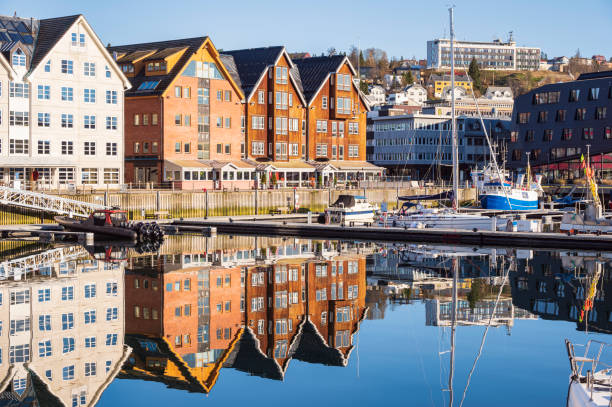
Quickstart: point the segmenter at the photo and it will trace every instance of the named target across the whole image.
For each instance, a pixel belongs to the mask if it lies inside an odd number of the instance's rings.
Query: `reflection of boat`
[[[574,350],[574,346],[570,341],[566,339],[566,347],[571,368],[571,373],[567,399],[567,406],[570,407],[609,407],[612,403],[612,366],[604,362],[603,360],[609,363],[611,344],[593,340],[589,340],[586,345],[584,356],[576,356]]]
[[[331,223],[356,222],[372,222],[374,218],[374,212],[378,210],[379,208],[370,204],[367,200],[365,196],[340,195],[336,201],[325,210],[325,214]]]
[[[79,220],[63,216],[58,216],[54,218],[60,225],[69,230],[83,232],[92,232],[98,237],[116,237],[132,240],[136,240],[138,236],[136,231],[127,228],[127,217],[125,211],[113,210],[98,210],[91,213],[87,219],[83,220]]]

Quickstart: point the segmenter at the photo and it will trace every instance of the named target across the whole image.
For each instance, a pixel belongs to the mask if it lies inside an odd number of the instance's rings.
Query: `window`
[[[258,92],[258,104],[265,104],[265,92],[261,90],[259,91]]]
[[[73,88],[71,87],[61,87],[61,100],[64,101],[73,101]]]
[[[95,76],[95,63],[89,62],[85,62],[84,65],[84,76],[88,76],[92,77]]]
[[[95,89],[84,89],[84,103],[95,103],[96,100],[96,96]]]
[[[84,142],[84,155],[95,155],[96,153],[96,142]]]
[[[39,342],[38,347],[39,345],[39,357],[44,358],[42,357],[47,357],[52,356],[52,347],[51,342],[50,340],[47,340]]]
[[[39,140],[38,143],[38,154],[41,155],[49,155],[50,153],[50,141],[43,140]]]
[[[175,97],[180,98],[181,98],[182,94],[182,87],[180,86],[175,86]]]
[[[349,145],[348,148],[348,157],[351,158],[358,158],[359,156],[359,145]]]
[[[86,337],[85,340],[85,347],[88,348],[95,348],[96,346],[96,337],[94,336],[92,337]]]
[[[40,315],[39,318],[39,330],[42,331],[51,331],[51,316],[49,315]]]
[[[324,96],[322,98],[322,106],[321,104],[322,109],[326,110],[328,107],[327,98],[328,97]]]
[[[562,135],[561,139],[565,141],[571,140],[573,131],[571,128],[564,128],[562,131]]]
[[[186,115],[188,114],[184,115],[184,126],[190,127],[191,123],[191,115]]]
[[[175,117],[175,125],[178,126],[182,125],[182,115],[180,114],[176,114]]]
[[[534,130],[527,130],[525,133],[525,142],[530,142],[534,141],[535,137],[534,136]]]
[[[73,61],[71,60],[61,60],[61,73],[66,74],[73,74]]]
[[[116,345],[117,341],[117,334],[107,334],[106,337],[106,345],[109,346]]]
[[[588,99],[591,100],[598,100],[599,98],[599,94],[600,88],[590,88],[589,91],[589,95]]]
[[[62,368],[62,376],[63,380],[67,381],[68,380],[73,380],[74,378],[74,365],[70,365]]]
[[[62,349],[63,353],[69,353],[74,351],[75,347],[75,342],[74,338],[68,337],[66,337],[62,339],[63,346]]]
[[[562,122],[566,120],[566,115],[567,111],[565,110],[557,110],[556,117],[555,121],[556,120],[558,122]]]
[[[109,130],[117,130],[117,117],[113,116],[107,116],[106,119],[106,129]]]
[[[157,125],[158,123],[158,115],[155,113],[154,112],[151,116],[151,125]]]
[[[106,103],[109,104],[117,104],[117,91],[106,90]]]
[[[544,129],[543,141],[549,142],[553,140],[553,129],[546,129],[545,131]]]
[[[95,298],[96,296],[96,284],[86,284],[84,287],[84,294],[85,298]]]
[[[50,127],[50,113],[38,113],[38,127]]]
[[[117,296],[118,290],[118,283],[116,282],[107,282],[106,287],[106,295]]]
[[[61,117],[61,127],[64,128],[73,128],[73,115],[71,114],[62,114]]]
[[[252,129],[266,130],[265,129],[265,117],[263,116],[252,116]]]
[[[540,111],[538,115],[538,122],[541,123],[546,122],[548,119],[548,111]]]
[[[96,363],[94,362],[86,362],[85,365],[85,375],[86,377],[91,376],[95,376],[96,374]]]
[[[586,108],[577,108],[576,111],[575,116],[575,120],[585,120],[587,111]]]
[[[10,293],[10,304],[12,305],[25,304],[29,304],[30,302],[30,294],[29,290],[25,290],[21,291],[14,291]]]
[[[24,332],[29,332],[30,330],[30,319],[31,318],[27,317],[24,319],[11,319],[10,322],[10,335],[13,336],[19,333]]]
[[[21,66],[25,67],[26,65],[26,57],[22,50],[18,49],[13,53],[12,58],[12,65],[15,66]]]
[[[326,144],[317,144],[316,147],[316,156],[319,157],[327,157],[327,151],[328,145]]]
[[[81,172],[82,178],[81,182],[84,184],[97,184],[98,182],[98,169],[96,168],[82,168]]]
[[[74,326],[74,318],[73,313],[65,313],[67,314],[62,314],[62,330],[68,330],[73,328]]]
[[[41,100],[49,100],[50,98],[50,86],[48,85],[38,85],[38,99]]]
[[[26,363],[30,361],[30,348],[29,344],[10,346],[9,351],[9,363],[13,364],[16,363]]]
[[[10,154],[28,154],[29,152],[29,141],[27,140],[17,140],[11,139],[9,142],[9,150]]]
[[[51,70],[51,61],[49,60],[45,63],[44,68],[44,72],[50,72]]]
[[[106,155],[109,156],[117,156],[117,143],[115,142],[111,142],[113,143],[106,143]]]
[[[607,107],[598,107],[596,108],[595,119],[599,120],[606,119],[607,113]]]
[[[209,88],[198,88],[198,104],[205,105],[209,105]]]
[[[569,102],[575,102],[579,101],[580,94],[580,90],[579,89],[575,89],[570,91],[569,100]]]
[[[114,307],[112,308],[107,308],[106,311],[106,320],[108,321],[117,320],[118,318],[118,308]]]
[[[10,111],[9,114],[9,125],[12,126],[29,126],[29,112]]]
[[[264,155],[265,153],[264,149],[265,143],[263,142],[259,142],[253,141],[252,144],[252,155]]]
[[[95,310],[91,310],[89,311],[85,311],[84,314],[84,323],[87,324],[92,324],[96,322],[96,312]]]
[[[531,112],[525,112],[523,113],[518,113],[517,122],[520,124],[527,124],[529,120]]]
[[[51,295],[51,291],[48,287],[47,289],[39,289],[38,292],[38,301],[41,302],[45,302],[50,301]]]
[[[191,96],[190,87],[183,87],[183,98],[190,98]]]
[[[288,68],[286,67],[276,67],[276,83],[279,84],[287,84],[288,82]]]
[[[606,126],[604,129],[604,138],[607,139],[611,139],[612,137],[612,126]]]
[[[107,78],[111,78],[111,72],[109,67],[107,66],[105,66],[105,77]]]
[[[593,140],[594,136],[594,132],[593,128],[583,128],[582,139],[585,140]]]
[[[72,155],[73,153],[73,142],[71,141],[62,141],[61,144],[61,154],[64,155]]]

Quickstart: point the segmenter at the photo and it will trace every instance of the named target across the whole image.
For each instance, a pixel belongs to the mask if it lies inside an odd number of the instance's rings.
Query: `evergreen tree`
[[[361,50],[359,53],[359,62],[360,66],[364,66],[365,64],[365,60],[363,54],[363,53]]]
[[[369,91],[368,84],[366,82],[362,81],[360,83],[360,89],[365,95],[369,95]]]
[[[479,66],[475,58],[473,58],[470,63],[468,73],[473,83],[474,88],[478,89],[480,91],[482,87],[482,85]]]
[[[407,71],[409,72],[404,73],[402,77],[404,86],[410,85],[414,83],[414,79],[412,75],[411,71]]]

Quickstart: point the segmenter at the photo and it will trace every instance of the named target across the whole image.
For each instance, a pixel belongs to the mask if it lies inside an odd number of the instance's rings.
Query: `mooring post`
[[[156,192],[156,209],[157,211],[161,211],[161,194],[159,190],[157,191]]]
[[[108,206],[108,191],[107,189],[104,193],[104,206]],[[108,188],[108,185],[107,186]]]
[[[296,212],[297,212],[297,210],[296,203],[297,205],[296,196],[297,192],[295,186],[293,189],[293,211]]]
[[[396,184],[396,209],[399,209],[399,185]]]
[[[254,199],[255,215],[258,215],[258,188],[256,187],[254,192]]]
[[[209,201],[208,188],[204,189],[205,195],[205,218],[209,217],[208,216],[209,210]]]

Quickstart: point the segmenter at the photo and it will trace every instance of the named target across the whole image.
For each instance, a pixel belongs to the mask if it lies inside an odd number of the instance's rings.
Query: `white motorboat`
[[[486,216],[471,214],[463,214],[449,208],[425,208],[418,204],[413,211],[407,210],[401,210],[393,215],[382,214],[377,219],[377,224],[384,227],[389,226],[407,228],[429,228],[481,230],[493,230],[494,224],[494,219]]]
[[[352,222],[359,223],[372,223],[374,220],[374,213],[379,210],[379,207],[373,205],[368,202],[365,196],[357,195],[340,195],[334,204],[325,209],[325,213],[326,223],[335,223],[335,224]]]
[[[609,407],[612,403],[612,366],[606,364],[604,358],[609,358],[612,345],[607,343],[594,340],[590,340],[586,343],[584,356],[576,356],[574,352],[574,346],[570,341],[566,339],[566,347],[572,372],[571,371],[570,381],[567,398],[567,407]]]

